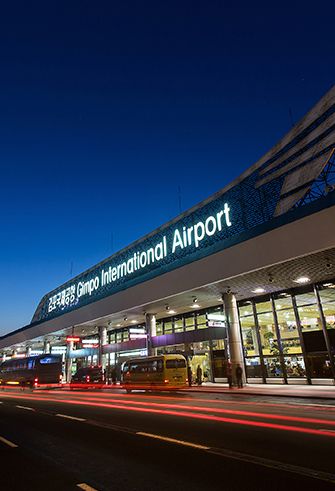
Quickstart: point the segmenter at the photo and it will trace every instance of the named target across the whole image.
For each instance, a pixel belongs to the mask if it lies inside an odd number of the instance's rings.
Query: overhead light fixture
[[[197,297],[193,297],[193,303],[196,304],[198,300]]]
[[[189,307],[197,309],[198,308],[200,308],[200,305],[196,303],[194,303]]]
[[[126,315],[123,320],[126,321],[128,321],[126,320],[128,319]]]
[[[139,322],[136,320],[132,320],[131,322],[132,324],[136,324]]]
[[[172,314],[176,313],[175,312],[175,310],[171,309],[169,305],[168,304],[165,306],[167,313]]]
[[[265,291],[265,289],[260,287],[257,288],[253,290],[252,291],[252,292],[257,294],[258,293],[264,293]]]
[[[301,276],[303,277],[300,277],[295,280],[293,280],[295,283],[302,284],[308,283],[310,280],[310,278],[306,276]]]
[[[121,327],[121,324],[117,324],[116,327]]]

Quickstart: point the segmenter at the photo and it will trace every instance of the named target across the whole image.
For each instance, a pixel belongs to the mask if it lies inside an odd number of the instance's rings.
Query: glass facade
[[[285,382],[294,379],[301,379],[310,382],[314,379],[334,379],[335,337],[335,283],[329,282],[318,285],[314,285],[289,291],[264,296],[238,302],[241,333],[243,345],[247,378],[269,380],[277,378]]]

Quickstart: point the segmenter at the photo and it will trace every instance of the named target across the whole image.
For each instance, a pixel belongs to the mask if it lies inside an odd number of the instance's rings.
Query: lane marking
[[[84,418],[76,417],[68,415],[58,413],[58,414],[55,415],[58,417],[60,417],[73,420],[80,421],[82,422],[85,421],[87,420]]]
[[[81,484],[77,484],[77,488],[78,487],[84,490],[85,491],[97,491],[96,489],[92,487],[85,483],[79,483]]]
[[[0,436],[0,441],[12,448],[16,448],[19,446],[17,445],[3,437]]]
[[[182,445],[203,450],[208,450],[211,448],[206,446],[197,444],[190,442],[185,441],[167,437],[155,434],[148,433],[144,432],[136,432],[136,435],[138,435],[147,437],[164,441],[171,443]]]
[[[18,405],[16,405],[16,407],[22,409],[31,411],[35,411],[35,410],[34,408]]]

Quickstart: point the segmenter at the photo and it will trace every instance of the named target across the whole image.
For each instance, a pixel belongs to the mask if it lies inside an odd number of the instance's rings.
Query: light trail
[[[335,405],[326,404],[324,405],[318,404],[318,405],[311,403],[309,404],[285,402],[281,403],[274,403],[251,401],[240,401],[225,399],[217,399],[190,397],[184,397],[182,394],[180,397],[172,396],[167,396],[138,393],[136,393],[136,398],[140,398],[146,400],[150,399],[184,401],[188,401],[203,402],[215,404],[222,403],[226,405],[246,405],[266,407],[276,407],[285,409],[292,408],[301,409],[301,406],[310,407],[317,410],[324,411],[335,411]],[[107,392],[95,393],[84,391],[71,391],[71,397],[85,396],[89,395],[98,399],[110,397],[116,397],[124,399],[129,399],[135,395],[122,393],[118,394],[115,393],[111,394]],[[45,391],[49,394],[60,394],[64,395],[64,390],[56,390],[52,391]]]
[[[34,398],[38,400],[75,405],[113,409],[117,409],[142,413],[146,413],[182,417],[207,421],[213,421],[238,425],[245,426],[265,428],[277,430],[308,434],[319,436],[335,437],[335,432],[327,430],[317,429],[286,425],[281,425],[274,423],[237,419],[205,414],[182,411],[167,410],[139,407],[131,407],[119,404],[110,404],[66,399],[44,398]],[[9,394],[6,398],[13,399],[16,398]],[[27,398],[24,396],[19,396],[18,398]]]

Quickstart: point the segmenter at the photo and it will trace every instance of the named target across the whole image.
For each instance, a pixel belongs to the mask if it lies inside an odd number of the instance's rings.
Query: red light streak
[[[177,411],[138,407],[131,407],[120,404],[111,404],[96,402],[81,401],[77,400],[41,397],[37,397],[33,395],[21,395],[3,394],[3,397],[13,399],[29,399],[67,404],[72,405],[89,406],[138,412],[145,413],[175,416],[208,421],[215,421],[224,423],[263,428],[301,433],[322,436],[335,437],[335,432],[325,430],[285,425],[281,425],[274,423],[237,419],[198,413],[187,412],[185,411],[181,412]]]

